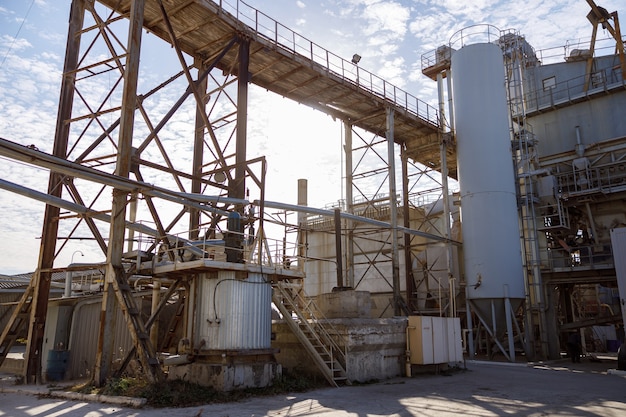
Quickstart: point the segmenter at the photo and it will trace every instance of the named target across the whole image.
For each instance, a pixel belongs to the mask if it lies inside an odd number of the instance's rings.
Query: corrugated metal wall
[[[262,274],[249,274],[247,280],[237,279],[235,271],[219,271],[217,279],[203,277],[199,286],[197,326],[199,330],[195,346],[200,346],[204,349],[216,350],[237,349],[241,350],[252,349],[268,349],[271,345],[271,286]]]
[[[90,378],[94,373],[100,323],[101,299],[78,302],[73,312],[69,348],[70,352],[68,367],[65,378],[70,379]],[[132,340],[122,313],[121,309],[118,309],[116,320],[116,331],[114,336],[113,369],[116,369],[132,347]],[[136,301],[140,306],[142,302],[141,297],[137,297]]]

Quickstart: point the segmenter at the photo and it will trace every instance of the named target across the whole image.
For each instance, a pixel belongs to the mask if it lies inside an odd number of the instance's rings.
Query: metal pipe
[[[505,314],[507,330],[508,338],[508,344],[510,359],[511,362],[515,362],[515,358],[514,337],[513,332],[512,317],[513,313],[509,296],[508,295],[508,285],[504,284],[505,300]]]
[[[334,211],[330,210],[295,205],[291,204],[272,201],[264,201],[265,206],[276,209],[287,210],[298,212],[304,212],[329,217],[334,217]],[[454,240],[450,240],[444,237],[413,229],[397,226],[398,231],[405,233],[422,237],[440,242],[449,242],[456,245],[461,245],[462,243]],[[368,224],[383,228],[391,228],[392,224],[343,212],[341,212],[341,218],[352,220],[356,222]],[[261,205],[261,200],[255,200],[250,203],[256,205]]]
[[[112,187],[129,192],[137,191],[143,194],[200,209],[227,216],[228,211],[206,206],[194,205],[203,202],[222,202],[230,204],[239,204],[248,203],[247,200],[233,199],[226,197],[176,192],[144,182],[124,178],[88,167],[42,152],[14,143],[0,137],[0,155],[35,166],[43,167],[55,172],[69,176],[83,179]]]
[[[249,80],[250,39],[244,38],[239,40],[239,52],[238,56],[239,62],[238,70],[237,111],[237,117],[236,142],[235,157],[236,163],[234,180],[229,185],[229,197],[233,197],[243,199],[245,195],[246,159],[247,137],[248,90]]]
[[[341,229],[341,222],[340,209],[336,208],[334,211],[335,235],[335,241],[336,263],[336,278],[337,288],[340,289],[343,287],[343,267],[342,256]]]

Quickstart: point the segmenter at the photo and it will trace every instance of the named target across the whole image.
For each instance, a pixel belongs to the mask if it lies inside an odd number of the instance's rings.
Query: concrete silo
[[[503,336],[509,335],[508,352],[514,359],[512,319],[512,313],[523,303],[525,296],[515,179],[512,157],[503,55],[499,46],[492,43],[476,43],[461,47],[451,56],[451,68],[454,111],[454,122],[457,140],[457,152],[463,232],[465,273],[467,285],[467,296],[472,310],[505,354],[507,350],[499,343]]]

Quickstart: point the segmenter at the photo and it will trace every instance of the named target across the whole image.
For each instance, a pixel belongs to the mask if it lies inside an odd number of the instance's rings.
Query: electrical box
[[[462,338],[460,323],[460,318],[455,318],[420,316],[409,316],[408,321],[408,349],[410,352],[410,360],[411,364],[425,365],[434,364],[439,364],[463,361]]]

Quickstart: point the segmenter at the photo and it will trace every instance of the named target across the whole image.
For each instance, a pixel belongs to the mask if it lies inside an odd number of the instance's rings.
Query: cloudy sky
[[[362,56],[360,67],[370,71],[431,104],[436,104],[436,84],[420,74],[420,56],[446,43],[456,31],[475,24],[488,23],[501,29],[516,29],[538,50],[552,48],[550,54],[563,58],[565,44],[571,49],[579,42],[589,42],[592,27],[585,17],[590,8],[585,0],[530,0],[526,1],[456,0],[326,0],[317,2],[302,0],[246,0],[249,4],[315,43],[348,60],[356,53]],[[25,145],[33,144],[50,153],[54,134],[59,90],[70,4],[70,0],[0,0],[0,137]],[[256,108],[251,136],[256,138],[251,152],[268,157],[269,173],[267,199],[296,203],[296,179],[307,178],[309,182],[309,205],[320,207],[343,198],[342,186],[341,125],[324,115],[267,93],[255,91],[250,104]],[[36,267],[44,205],[0,189],[0,273],[9,274],[31,271]],[[0,163],[0,177],[45,192],[48,173],[2,159]],[[59,260],[59,267],[72,260],[83,262],[101,261],[103,256],[83,242],[70,242]],[[598,5],[626,16],[624,0],[598,0]],[[599,38],[609,35],[600,29]],[[179,120],[182,127],[186,120]]]

